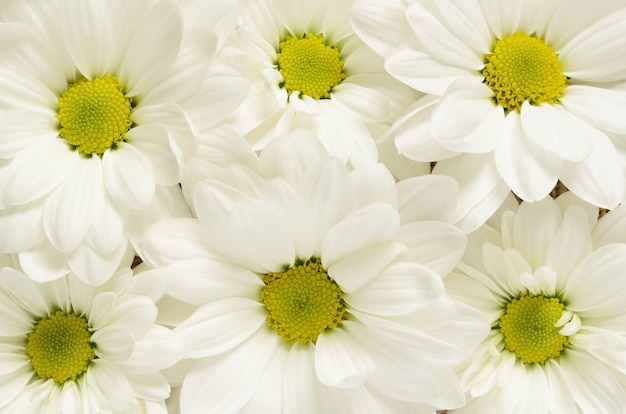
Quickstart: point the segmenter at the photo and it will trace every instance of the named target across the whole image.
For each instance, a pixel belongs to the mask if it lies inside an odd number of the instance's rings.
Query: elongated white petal
[[[105,185],[108,192],[114,199],[122,205],[134,209],[139,209],[147,207],[154,197],[155,185],[155,180],[153,171],[146,157],[137,149],[131,144],[122,143],[113,150],[107,150],[104,154],[102,158]]]

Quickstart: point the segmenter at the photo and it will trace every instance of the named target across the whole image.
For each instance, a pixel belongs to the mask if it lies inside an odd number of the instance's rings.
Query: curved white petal
[[[107,150],[102,157],[102,161],[104,176],[104,183],[109,194],[118,202],[122,205],[134,209],[141,209],[147,207],[154,197],[155,189],[155,180],[152,169],[146,157],[137,149],[132,144],[121,143],[114,149]]]
[[[96,344],[94,351],[99,358],[109,361],[123,361],[128,359],[132,353],[134,345],[134,338],[132,333],[128,328],[117,325],[109,325],[97,330],[91,336],[91,341]]]
[[[603,130],[621,134],[626,133],[626,126],[623,120],[623,114],[626,113],[626,91],[615,90],[585,85],[569,85],[564,91],[563,95],[560,100],[562,104],[569,112],[593,126]]]
[[[419,221],[432,220],[448,222],[454,222],[457,218],[457,203],[458,185],[455,180],[443,175],[438,175],[434,174],[411,178],[400,181],[397,186],[398,191],[399,205],[398,209],[402,224]]]
[[[172,66],[179,52],[182,35],[182,18],[178,6],[171,2],[163,2],[155,4],[141,21],[135,31],[134,36],[127,47],[126,53],[123,59],[119,74],[120,80],[127,86],[127,96],[136,96],[146,92],[157,85],[159,81],[165,77]]]
[[[179,361],[183,354],[183,346],[179,337],[170,330],[164,327],[156,325],[151,327],[150,331],[140,339],[135,342],[132,354],[128,360],[124,362],[124,370],[136,374],[147,374],[167,368]]]
[[[131,144],[145,156],[151,165],[155,180],[158,185],[167,186],[175,185],[180,182],[181,172],[179,162],[172,149],[170,142],[170,135],[163,125],[149,124],[145,125],[140,125],[129,130],[125,137],[125,141]]]
[[[108,3],[96,1],[68,0],[61,0],[60,5],[61,29],[68,52],[77,68],[86,78],[91,79],[103,76],[109,68],[113,45],[113,30]]]
[[[505,126],[500,143],[496,149],[494,154],[496,166],[502,177],[513,191],[522,199],[528,201],[536,201],[546,197],[555,185],[559,176],[563,162],[561,158],[543,149],[529,139],[522,128],[519,114],[513,110],[505,117]]]

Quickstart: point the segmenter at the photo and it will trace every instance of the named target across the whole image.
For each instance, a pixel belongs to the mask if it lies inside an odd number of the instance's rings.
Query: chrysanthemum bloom
[[[193,362],[181,383],[181,413],[223,413],[227,412],[272,413],[414,412],[435,414],[433,406],[448,408],[459,407],[465,403],[452,368],[487,334],[487,325],[475,310],[446,297],[441,275],[453,269],[465,247],[465,234],[444,219],[454,209],[455,184],[448,177],[418,176],[405,193],[400,193],[390,173],[380,164],[371,164],[348,171],[338,158],[326,156],[317,138],[297,134],[275,139],[260,155],[261,174],[234,165],[223,181],[207,180],[196,184],[193,201],[198,219],[180,219],[157,223],[147,231],[143,248],[148,262],[167,274],[169,300],[160,307],[164,319],[169,319],[184,342],[186,359]]]
[[[127,247],[128,227],[170,210],[186,210],[179,186],[182,163],[196,150],[195,131],[183,107],[220,107],[220,117],[233,103],[224,104],[206,96],[199,98],[192,94],[211,85],[216,96],[220,94],[219,84],[206,79],[217,42],[216,36],[207,31],[183,30],[183,21],[178,6],[168,1],[139,0],[130,2],[87,0],[36,1],[8,3],[0,12],[1,17],[12,22],[1,25],[2,52],[0,59],[0,159],[0,206],[4,209],[0,217],[0,250],[20,254],[20,263],[25,272],[38,281],[47,281],[61,276],[70,270],[83,280],[96,285],[103,283],[117,267]],[[133,218],[141,211],[140,219]]]
[[[410,86],[429,95],[417,101],[394,126],[396,146],[401,153],[416,160],[440,161],[434,172],[449,175],[460,181],[463,205],[478,206],[471,228],[485,221],[505,198],[509,187],[523,200],[534,201],[544,198],[560,179],[576,195],[597,206],[613,208],[624,199],[624,137],[616,138],[612,134],[625,134],[626,93],[615,88],[614,84],[626,81],[626,9],[621,2],[555,1],[481,1],[399,1],[357,0],[353,10],[355,30],[365,42],[386,57],[385,67],[395,77]]]
[[[116,272],[107,283],[97,288],[84,283],[72,274],[50,282],[38,284],[22,273],[5,266],[0,273],[0,411],[9,413],[79,413],[88,414],[111,413],[133,413],[166,414],[165,398],[169,395],[169,383],[159,371],[176,363],[182,355],[182,345],[179,339],[171,330],[156,324],[157,308],[154,302],[161,297],[165,288],[165,280],[155,271],[133,275],[131,269],[123,269]]]
[[[231,50],[233,60],[244,72],[252,82],[251,93],[233,117],[233,125],[257,149],[261,149],[273,138],[297,128],[305,128],[318,132],[324,146],[329,152],[345,161],[357,163],[378,160],[374,140],[386,130],[406,106],[415,99],[412,91],[385,72],[382,59],[367,47],[352,31],[349,18],[352,0],[331,1],[241,0],[241,22],[238,32],[235,50]]]
[[[522,203],[518,211],[504,211],[500,220],[486,225],[469,235],[466,254],[454,272],[445,278],[445,285],[453,297],[480,309],[491,322],[491,333],[462,367],[460,373],[463,387],[475,399],[457,413],[532,413],[536,414],[577,413],[621,413],[626,406],[625,375],[626,332],[623,306],[626,299],[626,237],[623,231],[626,220],[626,210],[621,206],[598,220],[598,209],[580,201],[569,194],[554,201],[551,197],[536,203]]]

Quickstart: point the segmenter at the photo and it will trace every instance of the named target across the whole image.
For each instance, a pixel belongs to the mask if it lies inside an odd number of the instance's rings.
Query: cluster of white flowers
[[[433,414],[441,412],[487,414],[626,414],[626,206],[626,89],[626,4],[617,0],[89,0],[0,0],[0,413],[51,414]]]

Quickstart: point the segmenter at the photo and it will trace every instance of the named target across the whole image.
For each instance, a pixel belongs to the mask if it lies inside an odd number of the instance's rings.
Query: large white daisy
[[[465,403],[451,366],[462,361],[474,344],[486,336],[487,326],[474,309],[448,299],[443,289],[442,275],[450,271],[464,252],[465,235],[446,220],[455,212],[455,183],[447,177],[415,177],[405,186],[396,184],[382,164],[370,164],[348,171],[338,158],[328,157],[316,138],[301,133],[276,138],[260,155],[260,175],[244,167],[233,166],[223,180],[207,180],[196,184],[193,200],[198,219],[181,219],[157,223],[147,231],[143,247],[146,261],[167,275],[169,299],[160,302],[163,318],[175,326],[185,345],[185,360],[180,399],[182,413],[262,412],[267,413],[393,412],[434,413],[435,407],[454,408]]]
[[[72,274],[50,282],[38,284],[19,271],[4,266],[0,273],[0,411],[16,413],[132,413],[167,414],[165,400],[169,395],[169,383],[159,371],[176,363],[182,355],[182,344],[172,331],[156,324],[157,308],[155,303],[165,291],[165,280],[157,272],[151,271],[134,275],[128,268],[117,271],[106,284],[96,288],[81,281]]]
[[[374,141],[414,98],[412,91],[385,72],[382,59],[367,47],[352,31],[349,18],[352,0],[331,1],[247,0],[241,2],[241,22],[238,33],[236,50],[231,50],[232,58],[253,83],[249,96],[232,118],[234,127],[246,137],[255,149],[261,149],[273,138],[297,128],[305,128],[318,132],[324,146],[331,154],[355,163],[378,160]]]
[[[466,253],[455,271],[445,279],[445,285],[452,296],[480,309],[491,322],[491,333],[462,367],[460,371],[462,384],[473,400],[457,413],[584,413],[622,413],[626,403],[626,367],[624,360],[626,341],[623,306],[626,296],[626,238],[623,231],[626,220],[626,210],[621,206],[598,220],[598,209],[575,198],[570,192],[554,201],[551,197],[536,203],[522,203],[517,211],[508,210],[470,235]]]
[[[0,106],[0,204],[3,209],[0,218],[0,250],[20,254],[20,262],[25,272],[38,281],[47,281],[61,276],[71,270],[81,279],[97,285],[103,283],[117,267],[127,247],[127,225],[140,209],[143,217],[154,217],[167,210],[185,211],[185,205],[179,186],[182,162],[196,150],[195,131],[182,104],[195,108],[221,106],[213,98],[192,95],[210,86],[219,95],[219,82],[211,83],[209,67],[217,45],[217,36],[206,30],[183,30],[183,19],[177,5],[169,1],[140,0],[129,2],[86,0],[35,1],[29,2],[8,1],[0,12],[3,19],[11,22],[1,25],[0,86],[3,91]],[[219,111],[221,117],[232,104],[229,100]],[[143,215],[145,208],[157,211]]]
[[[357,0],[353,10],[355,29],[365,42],[386,57],[385,67],[395,77],[410,86],[429,95],[415,102],[395,126],[395,142],[399,152],[417,160],[441,161],[434,172],[454,176],[469,195],[468,207],[482,201],[482,221],[489,217],[505,197],[509,187],[524,200],[535,201],[544,198],[560,179],[576,195],[597,206],[613,208],[624,199],[624,137],[613,134],[625,134],[626,93],[614,86],[626,79],[626,9],[621,2],[555,1],[493,1],[489,0],[451,1],[390,1],[383,4],[375,0]]]

